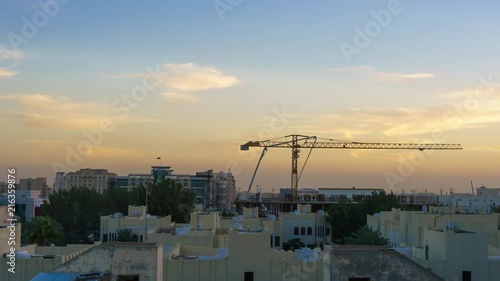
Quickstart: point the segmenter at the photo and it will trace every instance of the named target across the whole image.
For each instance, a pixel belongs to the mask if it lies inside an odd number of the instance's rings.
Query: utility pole
[[[148,242],[148,223],[147,225],[148,219],[148,189],[147,185],[144,186],[145,188],[146,203],[145,210],[145,231],[144,242]]]

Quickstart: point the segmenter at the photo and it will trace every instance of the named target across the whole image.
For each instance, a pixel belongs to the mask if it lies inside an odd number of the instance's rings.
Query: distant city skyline
[[[303,1],[244,1],[222,10],[212,2],[158,1],[124,4],[118,1],[61,1],[51,6],[40,6],[39,1],[11,1],[0,3],[0,127],[3,136],[0,140],[0,180],[6,182],[8,168],[17,167],[17,178],[47,177],[49,186],[53,183],[57,169],[66,172],[87,168],[103,168],[119,175],[150,172],[150,165],[170,165],[178,174],[209,170],[234,172],[237,189],[246,190],[261,150],[239,151],[239,145],[251,140],[262,140],[292,134],[314,135],[319,137],[360,142],[433,142],[462,144],[464,151],[436,151],[419,159],[425,152],[373,150],[362,151],[313,150],[298,188],[353,187],[381,188],[397,192],[413,190],[470,192],[470,181],[479,186],[500,187],[500,174],[497,167],[500,161],[500,65],[497,57],[500,41],[493,33],[500,25],[500,4],[489,1],[381,1],[312,3]],[[290,186],[291,151],[275,149],[266,154],[254,184],[268,191]],[[309,151],[303,150],[300,159],[302,164]]]

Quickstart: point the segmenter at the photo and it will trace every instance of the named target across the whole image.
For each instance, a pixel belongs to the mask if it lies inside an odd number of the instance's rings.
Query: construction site
[[[310,204],[312,213],[321,210],[325,211],[330,204],[342,202],[361,202],[365,197],[377,192],[382,192],[384,189],[361,189],[353,187],[352,189],[341,189],[321,188],[316,192],[312,190],[306,190],[299,194],[299,182],[310,157],[313,149],[371,150],[463,150],[461,144],[414,143],[357,142],[351,141],[343,141],[296,134],[273,139],[260,141],[249,141],[240,146],[240,150],[247,151],[251,148],[263,148],[251,179],[244,199],[238,197],[235,203],[237,212],[241,213],[243,208],[258,208],[260,217],[271,215],[279,216],[280,213],[296,212],[297,204]],[[270,148],[291,149],[291,165],[290,190],[281,196],[270,198],[263,198],[258,190],[252,197],[252,187],[264,157]],[[417,194],[413,193],[397,196],[400,204],[415,205],[439,205],[439,199],[437,195],[429,193]],[[299,158],[302,150],[307,150],[307,155],[299,171]]]

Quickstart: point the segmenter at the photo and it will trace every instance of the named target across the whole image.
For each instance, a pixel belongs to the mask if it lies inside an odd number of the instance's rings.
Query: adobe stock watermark
[[[9,32],[7,36],[13,49],[17,51],[22,44],[26,44],[37,35],[40,29],[48,25],[51,19],[58,15],[61,9],[61,7],[69,3],[72,0],[40,0],[36,2],[40,9],[33,14],[30,18],[24,17],[21,19],[23,23],[19,32]]]
[[[72,170],[80,165],[83,161],[84,157],[90,155],[93,148],[101,145],[104,140],[104,135],[112,133],[116,128],[115,122],[108,118],[104,118],[97,124],[97,128],[90,130],[81,130],[84,138],[77,143],[74,147],[69,145],[65,147],[66,153],[65,160],[65,164],[56,161],[52,162],[52,167],[55,172]],[[110,111],[117,115],[117,120],[125,120],[129,115],[131,110],[136,109],[147,97],[149,93],[157,88],[161,85],[161,66],[157,64],[156,69],[150,67],[146,67],[146,73],[142,80],[142,84],[136,86],[131,89],[129,94],[123,94],[112,102],[110,106]]]
[[[339,44],[339,48],[349,64],[351,62],[351,58],[354,54],[358,54],[371,43],[373,39],[380,35],[383,29],[390,25],[394,17],[403,11],[403,7],[400,0],[389,0],[386,8],[377,12],[373,10],[369,12],[373,19],[365,24],[363,28],[355,27],[354,30],[354,36],[351,44],[344,41]]]
[[[6,221],[10,224],[6,226],[9,230],[9,234],[6,242],[7,244],[8,253],[6,254],[8,267],[7,271],[11,273],[15,273],[16,263],[16,225],[17,219],[15,215],[16,201],[16,189],[15,185],[16,179],[16,168],[8,168],[7,171],[8,193],[7,197],[8,201],[7,207],[8,209],[8,217]]]
[[[248,138],[248,141],[253,140],[266,140],[276,138],[280,132],[282,132],[288,128],[292,119],[296,117],[296,115],[292,114],[292,110],[284,106],[281,111],[275,108],[272,110],[273,114],[268,123],[263,128],[259,130],[255,137]],[[239,162],[235,160],[230,160],[226,166],[226,170],[230,169],[234,176],[238,175],[242,172],[242,168]],[[246,159],[247,163],[257,158],[259,153],[257,149],[252,149],[244,153],[248,153],[248,157]]]
[[[212,2],[214,9],[218,16],[220,21],[223,22],[224,20],[224,14],[227,12],[232,12],[234,11],[236,7],[240,6],[244,0],[216,0]]]
[[[464,124],[464,120],[471,116],[472,113],[477,112],[480,108],[481,103],[483,103],[500,88],[500,83],[494,82],[491,74],[486,78],[482,77],[478,77],[479,83],[473,94],[467,96],[459,102],[455,103],[448,110],[444,111],[442,116],[445,124],[448,124],[447,130],[455,130]],[[390,171],[385,171],[384,176],[387,184],[391,190],[398,184],[404,183],[407,179],[415,173],[417,167],[421,166],[428,157],[432,155],[435,152],[431,150],[425,150],[411,154],[409,158],[400,158],[397,170],[397,173]],[[423,140],[423,143],[441,143],[447,140],[447,136],[442,128],[430,134],[430,141],[429,138]]]

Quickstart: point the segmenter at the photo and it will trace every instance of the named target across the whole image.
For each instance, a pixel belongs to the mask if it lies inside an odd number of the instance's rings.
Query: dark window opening
[[[139,281],[140,279],[139,280],[139,275],[118,275],[117,280],[118,281]]]
[[[301,235],[305,235],[306,232],[305,227],[301,227]]]
[[[244,272],[244,281],[254,281],[254,272]]]
[[[296,227],[294,229],[294,235],[299,235],[299,229],[300,228]]]
[[[307,235],[310,235],[308,236],[312,235],[312,229],[313,228],[309,227],[307,229]]]
[[[471,271],[462,271],[462,281],[472,281],[472,276]]]
[[[280,245],[280,236],[275,236],[275,243],[274,243],[276,247],[279,247]]]
[[[369,277],[349,277],[349,279],[347,280],[352,281],[371,281],[371,278]]]
[[[429,247],[427,244],[425,247],[425,260],[429,260]]]
[[[103,241],[101,242],[108,242],[108,234],[103,234]]]
[[[330,228],[328,227],[326,227],[326,235],[327,237],[330,236]]]

